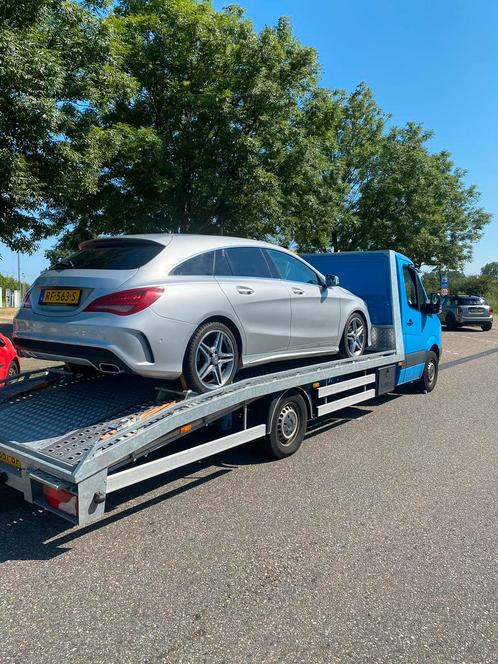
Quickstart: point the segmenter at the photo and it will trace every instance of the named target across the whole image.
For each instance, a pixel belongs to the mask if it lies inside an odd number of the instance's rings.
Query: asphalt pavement
[[[95,526],[73,529],[54,516],[27,505],[13,492],[0,486],[0,611],[2,630],[0,661],[4,664],[71,662],[269,663],[274,662],[460,662],[481,664],[497,662],[497,562],[498,328],[486,333],[471,328],[444,333],[444,355],[438,384],[433,394],[392,394],[365,406],[344,411],[342,419],[328,419],[312,430],[299,452],[285,461],[266,462],[253,444],[112,495],[105,518]]]

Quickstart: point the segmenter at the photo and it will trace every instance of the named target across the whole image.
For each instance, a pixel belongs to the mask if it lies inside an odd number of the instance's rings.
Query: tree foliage
[[[52,231],[49,213],[59,202],[66,201],[71,193],[65,186],[67,168],[76,155],[65,135],[72,120],[67,110],[80,104],[88,104],[91,99],[101,97],[105,82],[105,70],[108,60],[104,43],[105,24],[92,12],[71,0],[6,0],[0,6],[0,239],[15,250],[31,251],[36,241]]]
[[[258,33],[240,8],[233,5],[218,13],[207,0],[124,0],[81,3],[74,0],[7,0],[0,8],[0,237],[16,249],[29,250],[38,238],[52,233],[60,236],[50,258],[72,251],[80,240],[102,234],[162,231],[231,234],[270,239],[305,250],[334,250],[392,248],[406,252],[417,262],[456,268],[469,257],[473,241],[479,238],[490,216],[478,206],[478,192],[464,183],[464,172],[454,167],[447,152],[432,154],[427,144],[431,134],[415,124],[387,129],[389,118],[377,105],[370,90],[362,83],[351,93],[327,90],[319,86],[320,69],[315,51],[298,43],[286,18]]]
[[[113,104],[87,109],[75,115],[71,138],[86,162],[94,163],[95,186],[84,186],[53,215],[62,230],[67,219],[72,219],[74,238],[101,233],[170,231],[235,234],[261,238],[270,236],[285,244],[293,241],[297,227],[314,229],[316,219],[335,216],[338,199],[322,188],[323,181],[334,177],[317,124],[329,126],[335,108],[329,94],[317,88],[318,68],[315,52],[298,44],[286,20],[257,34],[238,8],[230,7],[222,13],[214,11],[209,3],[186,0],[131,0],[120,3],[107,19],[119,72],[126,75],[127,93],[116,98]]]
[[[494,261],[496,262],[490,262],[483,266],[481,270],[481,274],[487,276],[491,277],[495,279],[498,279],[498,261]]]
[[[365,250],[391,246],[408,255],[418,264],[454,267],[461,265],[471,257],[473,243],[480,238],[483,228],[490,220],[490,215],[478,206],[479,195],[475,188],[464,184],[464,172],[455,168],[447,152],[430,153],[426,145],[432,134],[416,124],[409,123],[405,128],[392,128],[383,138],[367,180],[363,185],[359,205],[359,215],[361,222],[353,233],[353,244],[356,248]]]
[[[0,287],[3,291],[3,296],[5,296],[6,289],[15,290],[19,289],[19,284],[18,280],[13,277],[4,276],[0,274]],[[21,282],[21,289],[24,293],[30,285],[25,282]]]
[[[485,297],[494,307],[498,307],[498,274],[496,277],[491,275],[481,273],[480,275],[466,275],[462,272],[458,270],[450,270],[448,274],[449,293],[454,294],[476,295]],[[423,275],[424,284],[428,292],[437,292],[440,288],[440,273],[437,271],[427,272]]]

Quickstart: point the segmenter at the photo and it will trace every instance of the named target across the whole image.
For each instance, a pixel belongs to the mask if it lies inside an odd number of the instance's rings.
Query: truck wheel
[[[348,319],[344,328],[340,346],[339,355],[343,358],[357,357],[363,355],[367,341],[367,329],[366,322],[362,314],[355,312]]]
[[[415,383],[416,387],[426,394],[432,391],[436,385],[438,376],[438,363],[439,363],[437,355],[432,351],[430,351],[427,356],[422,377]]]
[[[264,442],[265,451],[274,459],[282,459],[295,453],[301,445],[306,431],[308,416],[307,406],[303,397],[299,394],[291,394],[278,400],[276,406],[272,405],[270,408],[271,421],[269,423],[269,433]]]
[[[227,326],[220,322],[210,322],[200,326],[193,335],[187,347],[184,362],[184,374],[189,388],[199,393],[203,393],[219,388],[232,382],[238,367],[239,353],[237,342],[233,333]]]
[[[455,330],[457,326],[456,321],[456,320],[453,315],[449,314],[448,314],[445,319],[445,323],[447,330],[451,331]]]
[[[486,323],[480,326],[483,331],[490,331],[492,328],[492,323]]]

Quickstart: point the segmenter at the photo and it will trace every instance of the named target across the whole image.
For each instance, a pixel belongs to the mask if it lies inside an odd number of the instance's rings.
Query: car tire
[[[425,393],[429,393],[435,388],[438,377],[438,369],[439,361],[437,355],[432,351],[430,351],[427,356],[422,377],[414,383],[417,389]]]
[[[448,314],[445,319],[445,323],[447,330],[452,331],[456,329],[457,325],[456,320],[453,315],[449,314]]]
[[[269,406],[270,419],[268,424],[269,432],[263,442],[264,452],[273,459],[282,459],[290,456],[298,450],[302,443],[307,428],[308,414],[306,403],[302,395],[294,393],[278,399],[276,405]]]
[[[205,393],[232,383],[238,368],[239,360],[239,349],[235,336],[229,327],[222,323],[214,321],[203,324],[195,332],[189,342],[185,355],[183,367],[187,386],[194,391],[200,393]]]
[[[9,365],[6,376],[7,379],[13,378],[16,376],[20,373],[20,367],[17,361],[13,359]]]
[[[490,331],[492,328],[492,323],[486,323],[480,326],[483,331]]]
[[[363,315],[358,312],[353,312],[349,317],[344,327],[339,348],[339,353],[340,357],[345,358],[358,357],[364,354],[367,342],[367,328],[366,321]],[[362,326],[362,333],[360,338],[358,338],[358,331]]]

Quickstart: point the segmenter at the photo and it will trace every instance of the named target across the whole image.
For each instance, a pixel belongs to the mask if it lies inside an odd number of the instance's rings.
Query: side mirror
[[[335,275],[331,275],[327,274],[326,276],[325,274],[326,286],[329,288],[339,286],[340,280],[339,282],[339,277]]]

